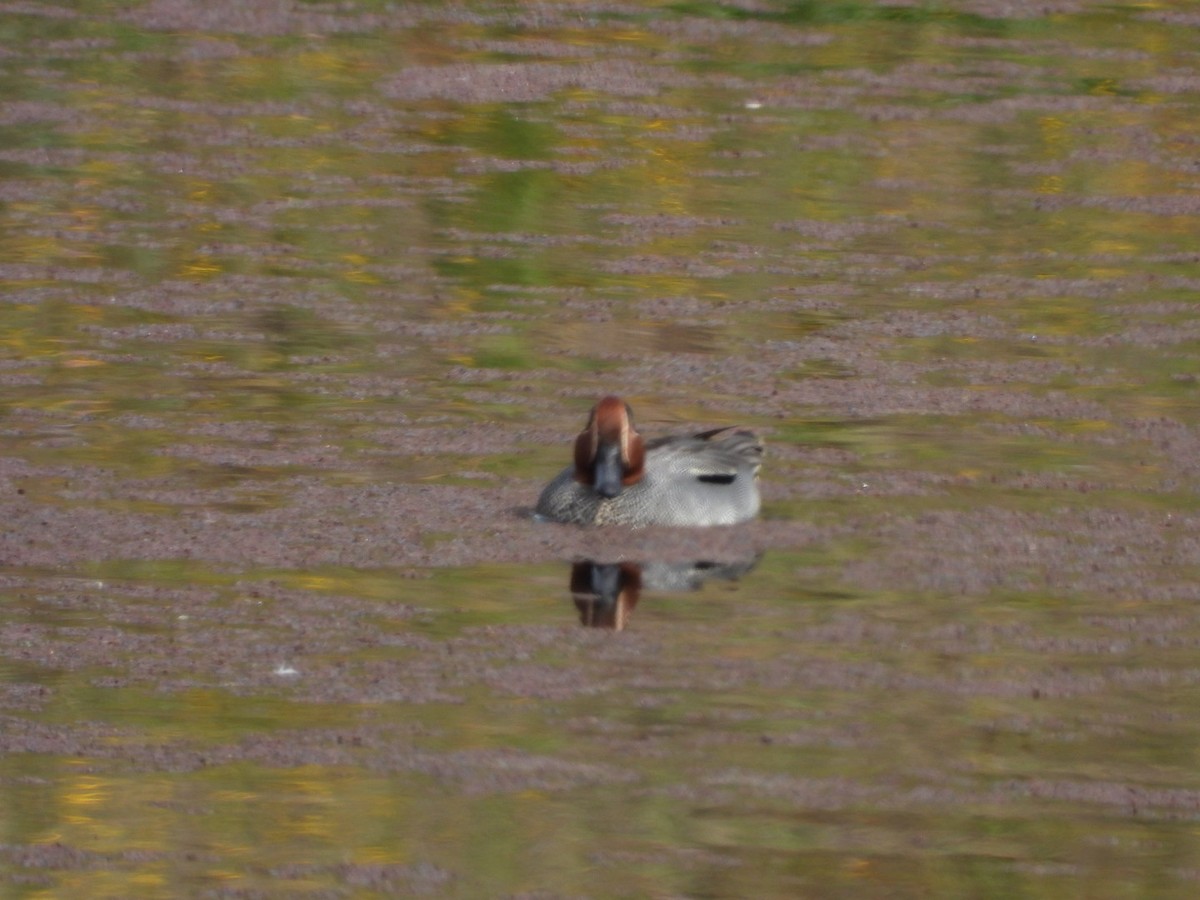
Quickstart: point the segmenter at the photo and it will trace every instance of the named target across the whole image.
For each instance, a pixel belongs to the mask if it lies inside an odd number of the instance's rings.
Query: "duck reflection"
[[[637,606],[643,587],[655,591],[680,592],[697,590],[710,580],[736,580],[754,568],[760,559],[756,558],[730,563],[700,561],[677,563],[603,563],[591,561],[580,561],[572,564],[569,588],[582,625],[589,627],[623,630],[629,622],[633,609]]]

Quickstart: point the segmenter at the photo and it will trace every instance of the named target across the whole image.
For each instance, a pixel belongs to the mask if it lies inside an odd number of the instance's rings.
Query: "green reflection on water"
[[[900,22],[911,25],[933,23],[962,28],[986,26],[991,29],[1007,31],[1010,25],[981,16],[954,10],[950,4],[932,3],[910,6],[894,6],[863,2],[822,2],[818,0],[788,0],[771,8],[744,8],[699,0],[692,2],[671,3],[667,7],[678,13],[713,17],[756,20],[794,24],[830,24],[876,22]]]
[[[957,511],[1195,512],[1194,473],[1173,459],[1196,423],[1192,31],[1168,24],[1173,5],[989,20],[942,4],[795,3],[749,8],[700,3],[566,17],[555,28],[441,19],[435,28],[366,18],[326,35],[303,14],[393,13],[394,4],[295,10],[280,34],[140,30],[120,18],[126,7],[76,3],[84,18],[11,11],[0,24],[0,93],[16,107],[0,130],[2,455],[35,468],[19,481],[28,501],[187,516],[204,506],[243,512],[287,506],[295,489],[291,448],[334,447],[336,485],[419,479],[489,490],[489,475],[539,484],[565,452],[529,439],[472,454],[396,452],[372,429],[554,428],[578,395],[609,380],[631,384],[670,422],[718,411],[770,429],[768,520],[834,525],[852,532],[806,549],[771,553],[739,588],[642,599],[628,634],[599,636],[578,629],[560,565],[404,572],[330,568],[235,572],[187,560],[117,561],[82,568],[104,587],[33,582],[5,594],[2,723],[50,729],[16,753],[12,726],[0,730],[0,866],[14,895],[179,896],[197,892],[772,896],[1192,896],[1195,879],[1195,624],[1188,604],[1152,603],[1130,588],[1109,597],[862,590],[846,572],[871,565],[880,524]],[[614,60],[626,83],[566,79],[530,103],[468,102],[452,84],[414,101],[392,82],[407,66],[480,60],[572,66]],[[40,639],[93,652],[114,629],[187,649],[187,615],[253,651],[223,670],[196,656],[163,675],[130,656],[31,664]],[[167,499],[72,493],[85,467],[161,481]],[[851,415],[840,398],[870,379],[912,400]],[[1164,537],[1164,579],[1195,582],[1191,540]],[[138,608],[113,596],[134,588],[211,591]],[[263,464],[225,463],[211,452],[264,449]],[[55,846],[60,856],[27,864],[15,845]],[[1166,419],[1174,432],[1131,438],[1121,430]],[[774,32],[704,31],[724,21],[767,24]],[[434,670],[439,693],[396,699]],[[425,528],[416,539],[432,549],[461,535]],[[720,361],[748,364],[728,380],[711,376]],[[343,677],[341,699],[319,696]]]
[[[499,883],[594,892],[583,872],[605,872],[603,895],[689,890],[702,883],[731,895],[831,884],[984,892],[1031,887],[1057,897],[1056,866],[1073,873],[1061,889],[1102,873],[1125,891],[1143,889],[1162,863],[1186,866],[1194,850],[1188,822],[1173,822],[1151,798],[1158,778],[1195,782],[1184,736],[1194,725],[1146,711],[1195,704],[1194,685],[1160,695],[1154,680],[1119,693],[1084,686],[1119,671],[1184,673],[1192,663],[1187,645],[1144,653],[1122,646],[1120,616],[1088,600],[815,594],[822,581],[801,575],[824,555],[770,554],[742,586],[694,595],[644,597],[630,639],[651,642],[656,652],[631,666],[611,640],[576,640],[574,628],[528,654],[505,655],[531,622],[571,619],[562,597],[564,569],[502,567],[432,573],[418,588],[433,621],[416,630],[426,638],[478,652],[464,661],[485,682],[458,688],[460,702],[325,705],[204,689],[110,688],[86,670],[59,676],[39,721],[72,729],[82,720],[119,727],[82,756],[10,753],[0,763],[6,841],[16,845],[59,843],[97,855],[111,889],[171,893],[228,882],[277,890],[339,884],[351,862],[369,866],[397,890],[453,872],[453,892],[466,895]],[[413,590],[394,576],[345,570],[295,582],[306,589],[389,601]],[[505,690],[505,681],[544,664],[568,679],[574,666],[599,688],[538,703]],[[1089,793],[1123,777],[1145,792],[1142,822]],[[292,764],[229,760],[229,747],[264,748],[274,734],[296,750]],[[343,665],[448,652],[435,643],[422,650],[365,648],[340,659]],[[1040,696],[1005,685],[1049,683],[1068,671],[1079,689]],[[168,583],[203,580],[202,571],[128,570],[123,574]],[[1094,858],[1096,828],[1123,849],[1120,861]],[[977,689],[962,694],[938,690],[939,679],[963,677]],[[52,868],[58,890],[77,884],[75,870]],[[1038,648],[1039,635],[1054,635],[1055,649]]]

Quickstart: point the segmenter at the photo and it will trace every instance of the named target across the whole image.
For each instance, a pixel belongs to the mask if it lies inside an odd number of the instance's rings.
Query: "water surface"
[[[0,873],[8,896],[884,896],[1191,897],[1197,882],[1197,487],[1199,19],[1189,4],[672,4],[280,4],[231,8],[157,0],[11,7],[0,22],[0,496],[0,793]],[[762,521],[703,533],[586,531],[533,523],[529,510],[597,395],[627,395],[646,434],[740,422],[766,436]],[[680,592],[647,575],[616,629],[586,628],[572,597],[572,561],[745,569]]]

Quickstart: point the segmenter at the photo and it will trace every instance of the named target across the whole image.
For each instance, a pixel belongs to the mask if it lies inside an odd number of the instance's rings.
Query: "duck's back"
[[[648,504],[651,524],[682,525],[725,525],[746,521],[756,516],[760,507],[758,474],[763,454],[762,444],[755,434],[744,429],[726,428],[705,432],[694,436],[662,438],[647,444],[646,475],[640,483],[624,493],[639,494],[637,499]]]

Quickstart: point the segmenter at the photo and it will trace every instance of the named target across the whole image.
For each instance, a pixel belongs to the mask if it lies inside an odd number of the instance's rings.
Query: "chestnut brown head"
[[[593,408],[587,425],[576,439],[574,455],[576,480],[591,487],[604,498],[615,498],[624,487],[634,484],[642,478],[645,458],[644,442],[633,426],[631,409],[618,397],[609,395],[603,398]]]

